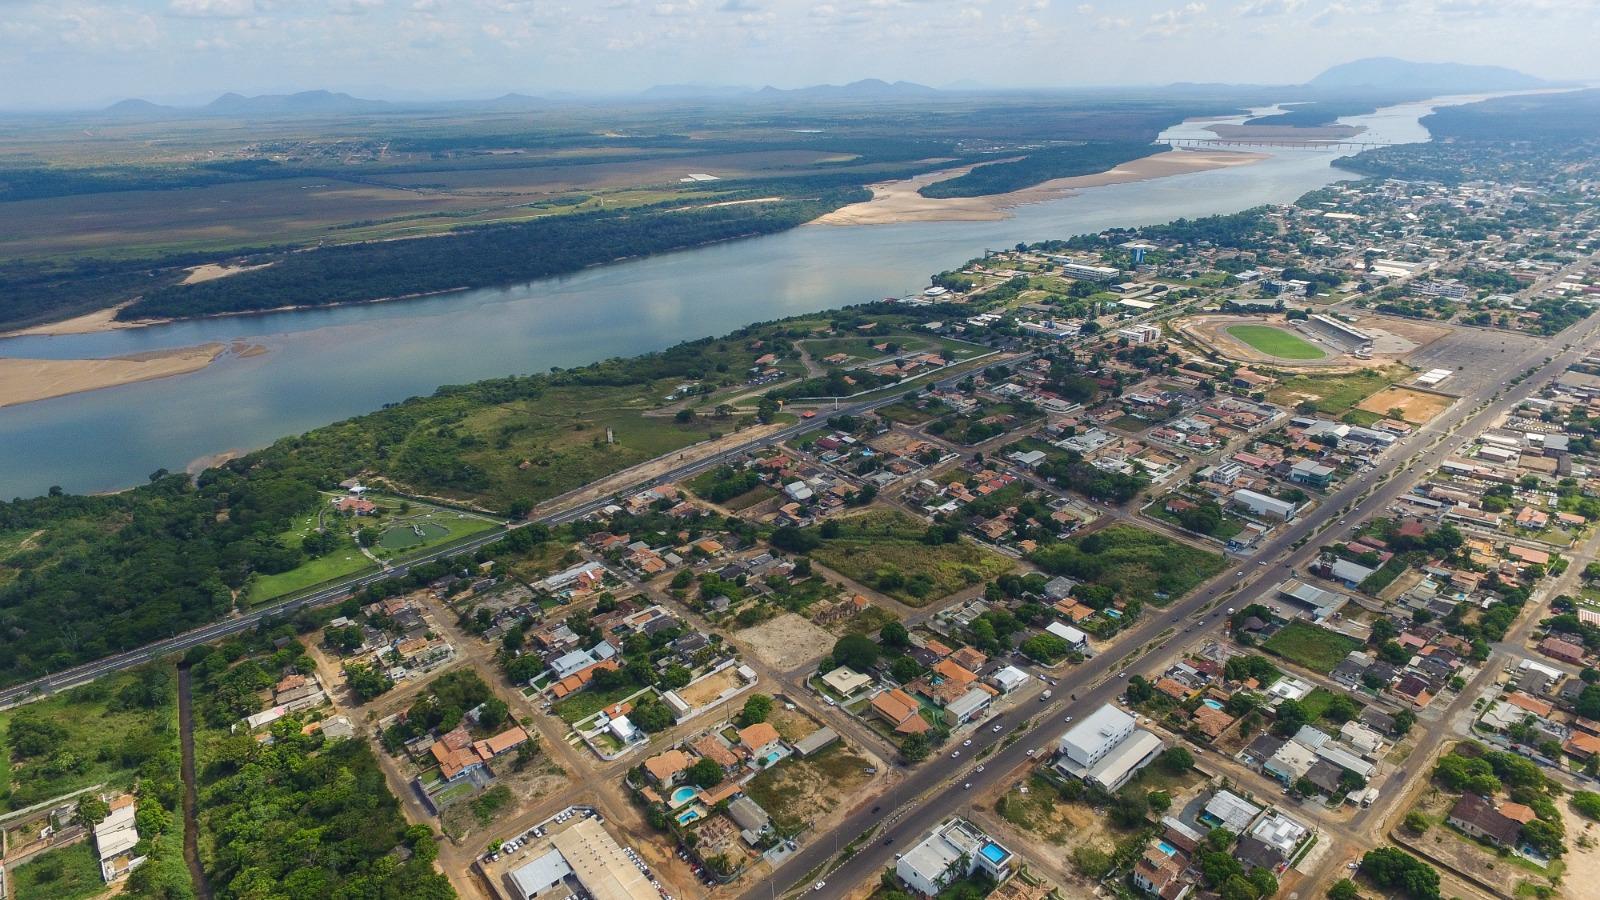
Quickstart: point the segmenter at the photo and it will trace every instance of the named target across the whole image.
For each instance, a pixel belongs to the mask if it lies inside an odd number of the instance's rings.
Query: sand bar
[[[817,219],[812,224],[835,225],[861,225],[943,221],[992,221],[1008,218],[1008,210],[1020,205],[1062,198],[1086,188],[1140,181],[1248,164],[1266,158],[1264,154],[1223,151],[1173,150],[1127,162],[1101,173],[1052,180],[1027,189],[1009,193],[967,198],[930,199],[916,193],[921,187],[964,174],[973,167],[958,167],[903,180],[870,185],[874,199],[842,208]]]
[[[0,407],[15,405],[109,387],[184,374],[205,368],[228,349],[223,343],[209,343],[203,345],[102,359],[46,359],[0,358]]]

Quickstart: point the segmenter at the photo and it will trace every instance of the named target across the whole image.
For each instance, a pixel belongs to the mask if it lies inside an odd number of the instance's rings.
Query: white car
[[[1070,723],[1074,720],[1072,716],[1066,716],[1064,720],[1065,723]]]
[[[995,724],[991,730],[994,733],[999,733],[1002,729],[1002,724]]]
[[[970,790],[971,785],[969,781],[968,783],[964,783],[963,788],[965,790]]]
[[[1026,756],[1032,758],[1035,754],[1035,750],[1031,748],[1026,751]]]
[[[815,891],[821,891],[826,885],[826,881],[819,881],[814,884],[813,889]]]
[[[969,737],[969,739],[964,740],[963,745],[964,747],[968,747],[972,745],[972,741]]]
[[[958,758],[960,754],[960,750],[956,750],[952,752],[951,757],[953,759]]]

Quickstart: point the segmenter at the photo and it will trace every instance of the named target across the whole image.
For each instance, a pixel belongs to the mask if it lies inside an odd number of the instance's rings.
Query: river
[[[266,354],[226,357],[200,372],[0,409],[0,497],[37,495],[53,484],[75,492],[111,491],[137,484],[158,468],[178,469],[215,454],[251,448],[451,384],[637,354],[692,338],[719,335],[751,322],[847,305],[921,289],[929,276],[992,248],[1101,230],[1235,211],[1266,203],[1284,203],[1348,175],[1329,166],[1337,154],[1324,150],[1276,150],[1256,164],[1086,190],[1077,195],[1021,207],[1006,221],[796,228],[788,232],[591,269],[571,276],[407,301],[199,320],[82,335],[17,337],[0,341],[0,355],[48,358],[106,357],[217,341],[262,344]],[[1478,98],[1450,98],[1392,107],[1342,121],[1368,127],[1365,137],[1394,143],[1429,139],[1417,120],[1438,105]],[[1205,122],[1177,125],[1167,136],[1206,137]]]

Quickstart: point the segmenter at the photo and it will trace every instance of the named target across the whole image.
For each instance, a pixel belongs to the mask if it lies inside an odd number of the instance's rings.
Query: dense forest
[[[863,189],[826,191],[815,198],[729,205],[578,213],[529,222],[472,229],[437,238],[338,245],[279,256],[269,267],[203,283],[157,288],[119,312],[119,318],[179,317],[270,309],[287,306],[320,306],[511,283],[573,272],[596,264],[788,229],[840,206],[869,198]]]
[[[1053,179],[1100,173],[1126,162],[1170,149],[1167,145],[1130,141],[1096,141],[1082,144],[1029,151],[1022,159],[980,165],[963,175],[924,186],[918,192],[929,198],[971,197],[1005,193],[1031,187]]]

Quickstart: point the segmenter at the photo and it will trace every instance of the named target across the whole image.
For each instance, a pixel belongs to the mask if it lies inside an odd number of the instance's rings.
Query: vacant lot
[[[1271,401],[1291,407],[1310,400],[1321,414],[1338,415],[1354,407],[1368,397],[1387,387],[1410,370],[1402,366],[1385,369],[1363,369],[1356,372],[1333,375],[1300,375],[1284,378],[1278,387],[1268,394]]]
[[[923,537],[929,526],[898,511],[878,510],[838,521],[838,536],[827,539],[812,555],[819,562],[852,579],[911,605],[921,607],[967,586],[979,584],[1013,569],[1009,559],[964,541],[940,544],[924,544]]]
[[[1227,329],[1228,334],[1244,342],[1253,348],[1267,355],[1288,360],[1301,360],[1320,359],[1326,356],[1323,351],[1288,331],[1267,325],[1235,325]]]
[[[18,900],[75,900],[98,896],[107,890],[101,878],[98,858],[87,840],[66,848],[53,850],[40,855],[15,868],[7,868],[8,896]]]
[[[1120,524],[1040,549],[1031,556],[1032,560],[1047,571],[1114,588],[1120,597],[1163,606],[1182,596],[1226,567],[1226,561],[1221,554],[1197,548],[1136,526]]]
[[[692,706],[698,707],[716,699],[724,691],[738,686],[741,682],[735,667],[730,667],[705,678],[678,691],[679,697]]]
[[[1361,648],[1361,643],[1354,639],[1299,620],[1290,623],[1262,644],[1263,649],[1293,663],[1326,675],[1352,651]]]
[[[1448,408],[1452,399],[1403,387],[1395,386],[1381,391],[1368,397],[1357,405],[1358,409],[1385,416],[1390,415],[1390,410],[1399,409],[1401,419],[1414,424],[1424,424]]]
[[[0,713],[0,796],[6,808],[18,809],[102,782],[109,788],[132,786],[135,771],[148,759],[177,751],[175,673],[169,666],[153,665],[112,675],[94,683]],[[26,747],[17,740],[17,734],[27,734]]]
[[[837,638],[802,616],[786,612],[758,625],[735,632],[734,638],[770,665],[785,670],[792,669],[819,657],[831,648]]]
[[[856,803],[863,800],[860,791],[873,777],[865,771],[874,764],[840,741],[808,759],[790,757],[752,779],[745,787],[746,793],[768,812],[780,833],[792,834],[809,824],[818,822],[837,810],[843,802]]]

